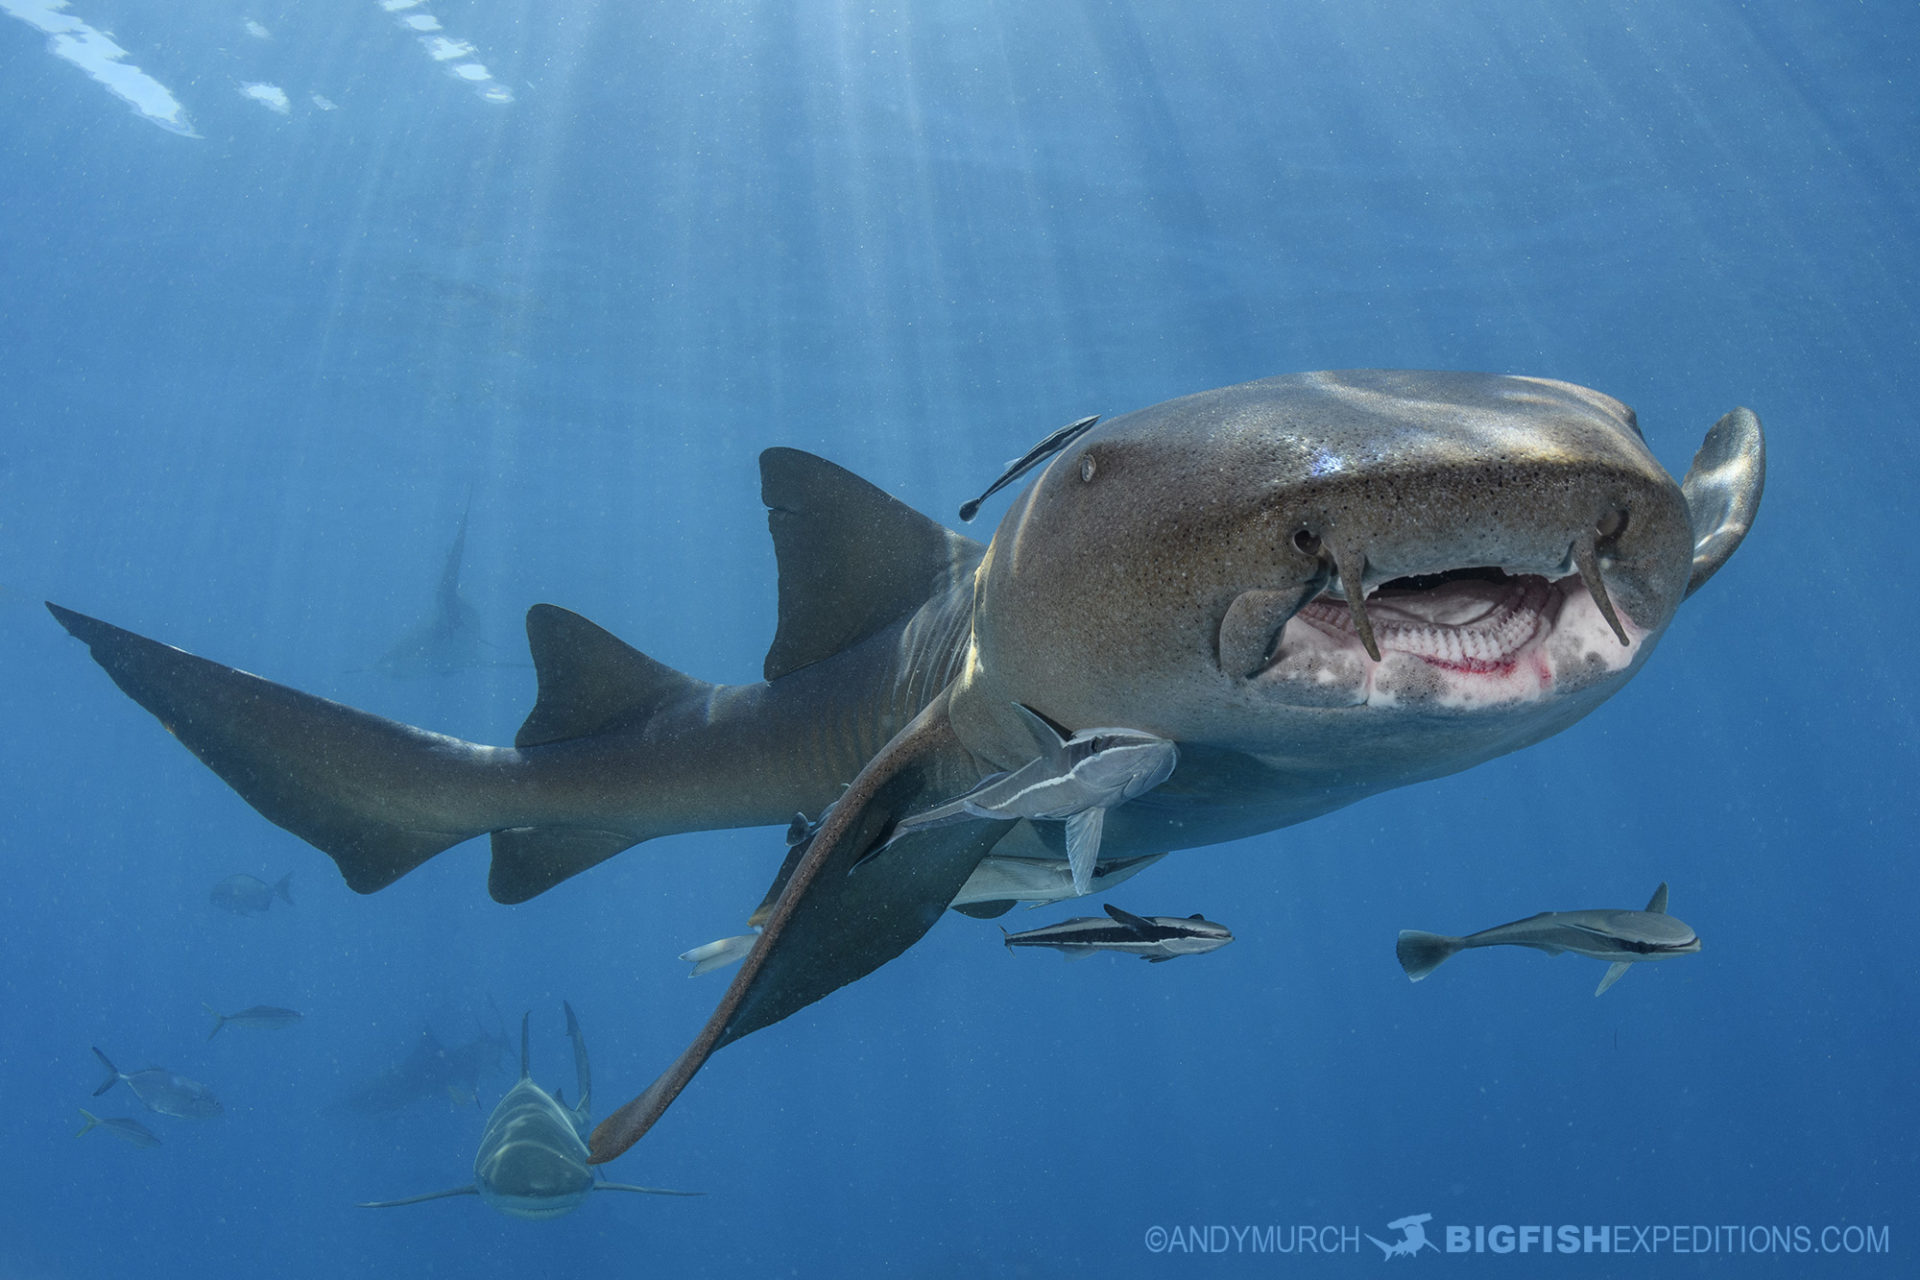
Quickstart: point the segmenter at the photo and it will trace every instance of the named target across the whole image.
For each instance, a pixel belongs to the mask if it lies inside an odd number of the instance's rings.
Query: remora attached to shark
[[[512,748],[483,746],[385,720],[193,656],[58,606],[49,607],[115,680],[266,817],[328,852],[356,891],[375,892],[451,844],[489,833],[493,897],[522,902],[641,840],[685,830],[784,824],[796,810],[825,816],[790,852],[752,922],[763,929],[703,1030],[658,1080],[594,1131],[593,1159],[611,1159],[641,1137],[715,1049],[777,1021],[898,956],[929,929],[988,855],[1063,858],[1061,824],[991,814],[909,831],[850,875],[901,824],[1037,758],[1022,706],[1071,731],[1113,725],[1176,745],[1179,764],[1164,782],[1102,814],[1104,858],[1158,854],[1284,828],[1390,788],[1449,774],[1544,739],[1590,713],[1642,667],[1682,602],[1732,556],[1758,508],[1765,466],[1760,422],[1741,408],[1717,422],[1679,485],[1656,462],[1627,406],[1597,392],[1549,380],[1465,373],[1352,371],[1293,375],[1188,396],[1054,436],[1059,450],[1013,502],[988,546],[945,529],[831,463],[788,448],[762,454],[762,489],[780,567],[778,628],[759,683],[714,686],[661,665],[572,613],[537,604],[526,619],[540,693]]]
[[[590,1128],[591,1080],[584,1039],[571,1006],[564,1003],[568,1035],[574,1049],[578,1098],[572,1109],[531,1079],[528,1018],[523,1015],[519,1080],[495,1108],[484,1130],[475,1160],[472,1184],[392,1201],[362,1203],[360,1207],[379,1208],[398,1207],[444,1198],[475,1195],[502,1214],[536,1220],[557,1217],[572,1211],[595,1191],[622,1191],[660,1195],[687,1196],[703,1194],[599,1181],[590,1165],[586,1136]]]
[[[1553,955],[1570,952],[1611,962],[1593,994],[1598,997],[1627,972],[1631,964],[1700,952],[1702,943],[1692,928],[1668,914],[1668,884],[1661,882],[1643,911],[1610,909],[1546,912],[1459,938],[1410,929],[1399,932],[1395,953],[1410,980],[1418,983],[1460,950],[1505,945],[1528,947]]]

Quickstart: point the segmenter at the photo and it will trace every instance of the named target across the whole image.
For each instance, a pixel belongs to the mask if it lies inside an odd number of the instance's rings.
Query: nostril
[[[1303,554],[1316,557],[1322,549],[1322,539],[1310,530],[1303,527],[1295,532],[1292,538],[1293,545]]]
[[[1596,531],[1600,539],[1605,540],[1617,539],[1625,532],[1628,525],[1628,512],[1623,509],[1616,509],[1603,516],[1596,524]]]

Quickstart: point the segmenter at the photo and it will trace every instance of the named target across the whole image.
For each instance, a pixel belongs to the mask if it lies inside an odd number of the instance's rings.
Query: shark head
[[[1359,371],[1286,376],[1186,397],[1110,420],[1076,438],[1008,511],[977,574],[972,646],[954,700],[954,722],[975,751],[995,762],[1019,758],[1024,737],[999,709],[1020,701],[1066,727],[1119,723],[1181,743],[1232,750],[1309,778],[1320,761],[1338,761],[1342,782],[1369,789],[1451,772],[1549,736],[1594,709],[1645,663],[1684,597],[1733,552],[1759,498],[1758,422],[1722,420],[1720,446],[1682,489],[1651,455],[1630,409],[1605,395],[1560,382],[1480,374]]]
[[[587,1163],[588,1151],[576,1125],[576,1117],[541,1087],[524,1077],[500,1102],[486,1128],[475,1162],[475,1189],[489,1206],[505,1214],[530,1219],[556,1218],[575,1209],[594,1189],[594,1176]]]

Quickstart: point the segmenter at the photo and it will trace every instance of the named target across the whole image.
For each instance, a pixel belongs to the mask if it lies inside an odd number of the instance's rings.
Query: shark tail
[[[482,801],[488,781],[481,747],[384,719],[238,671],[50,603],[54,618],[84,644],[111,678],[262,815],[333,857],[351,889],[367,894],[384,887],[447,847],[483,833],[498,823]]]
[[[100,1122],[100,1118],[84,1108],[79,1108],[80,1114],[84,1119],[82,1127],[75,1132],[75,1137],[83,1136],[96,1127]]]
[[[1416,982],[1423,980],[1441,964],[1462,948],[1463,939],[1416,930],[1401,930],[1396,945],[1396,956],[1411,981]]]
[[[100,1096],[113,1087],[121,1079],[121,1074],[106,1056],[96,1046],[91,1049],[103,1065],[107,1073],[105,1079],[93,1092],[93,1096]]]
[[[208,1042],[220,1032],[228,1019],[211,1006],[203,1003],[203,1008],[215,1021],[214,1025],[207,1037]]]
[[[49,602],[54,618],[84,644],[109,676],[264,817],[332,856],[350,888],[365,894],[382,889],[446,848],[489,832],[494,840],[489,890],[502,903],[522,902],[636,843],[643,836],[586,825],[543,826],[529,810],[525,757],[391,721],[215,663]],[[539,680],[539,697],[514,743],[524,749],[634,726],[670,703],[698,697],[710,687],[647,657],[575,614],[544,604],[528,611],[527,629]],[[290,875],[273,888],[291,905]]]

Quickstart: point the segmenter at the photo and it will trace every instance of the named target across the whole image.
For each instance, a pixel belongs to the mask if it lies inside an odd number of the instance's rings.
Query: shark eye
[[[1310,530],[1303,527],[1295,532],[1292,538],[1292,542],[1296,549],[1307,556],[1317,556],[1322,548],[1322,539]]]
[[[1616,509],[1603,515],[1596,525],[1596,531],[1602,540],[1615,540],[1624,533],[1628,524],[1628,513],[1623,509]]]
[[[1088,453],[1083,455],[1079,470],[1082,482],[1092,482],[1096,471],[1096,464],[1092,454]]]

